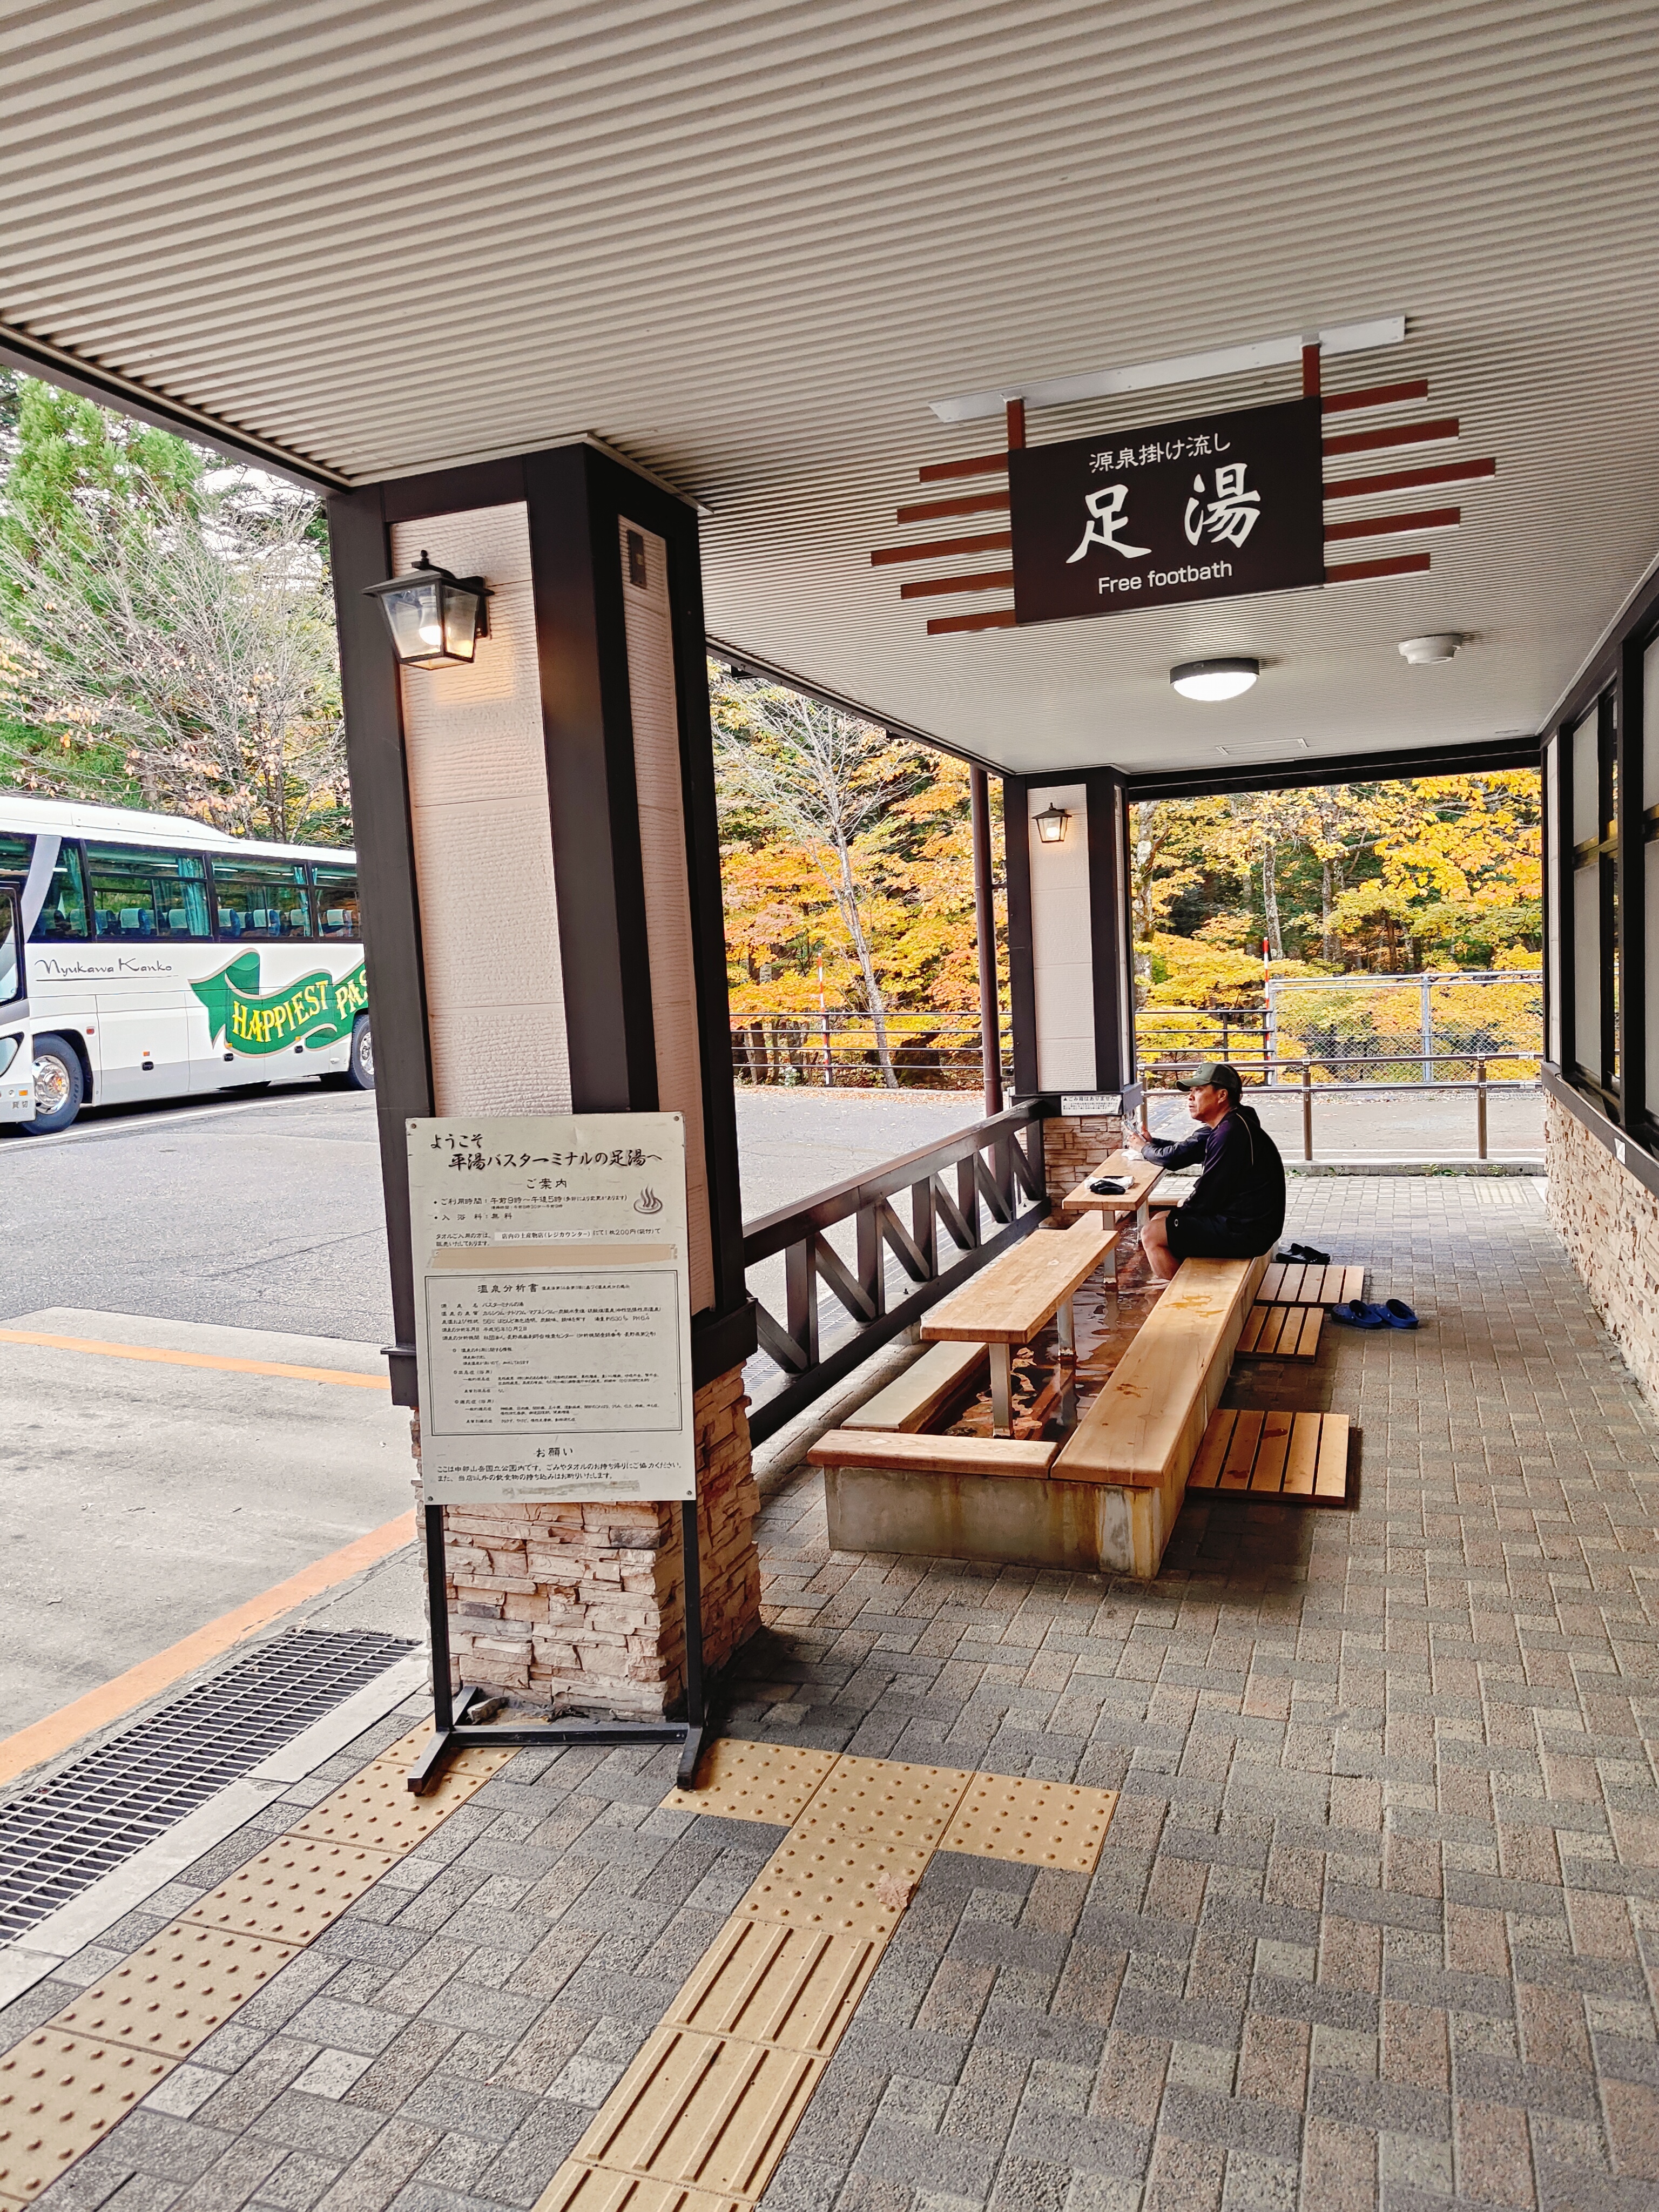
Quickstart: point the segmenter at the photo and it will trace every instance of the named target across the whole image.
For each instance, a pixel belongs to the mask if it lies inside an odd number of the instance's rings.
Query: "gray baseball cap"
[[[1243,1083],[1237,1070],[1228,1062],[1202,1063],[1189,1071],[1185,1079],[1185,1087],[1188,1089],[1205,1086],[1222,1088],[1236,1102],[1242,1095]]]

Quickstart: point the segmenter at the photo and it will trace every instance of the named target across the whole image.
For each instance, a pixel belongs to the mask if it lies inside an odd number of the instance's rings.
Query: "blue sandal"
[[[1334,1306],[1331,1310],[1332,1319],[1340,1324],[1364,1329],[1375,1329],[1386,1325],[1386,1316],[1382,1309],[1358,1300],[1352,1300]]]
[[[1417,1329],[1419,1326],[1419,1318],[1412,1309],[1402,1301],[1396,1298],[1389,1298],[1377,1310],[1389,1326],[1404,1330]]]

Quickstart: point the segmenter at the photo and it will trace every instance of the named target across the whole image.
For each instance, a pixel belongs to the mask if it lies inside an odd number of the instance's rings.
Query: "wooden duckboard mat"
[[[1213,1414],[1188,1480],[1188,1490],[1270,1495],[1287,1503],[1310,1505],[1341,1505],[1348,1494],[1350,1422],[1348,1415],[1305,1412],[1221,1410]]]
[[[1364,1297],[1364,1267],[1334,1264],[1328,1266],[1276,1262],[1269,1265],[1261,1289],[1261,1302],[1270,1304],[1327,1306]]]
[[[1238,1356],[1311,1359],[1317,1356],[1325,1310],[1318,1306],[1289,1306],[1257,1304],[1250,1310],[1237,1348]]]

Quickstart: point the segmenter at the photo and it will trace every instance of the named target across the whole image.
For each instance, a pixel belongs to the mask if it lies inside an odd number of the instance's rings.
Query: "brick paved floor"
[[[769,1499],[764,1528],[772,1626],[750,1654],[733,1727],[769,1739],[1120,1787],[1123,1798],[1093,1878],[935,1857],[764,2201],[768,2212],[1207,2212],[1207,2207],[1643,2209],[1659,2207],[1659,2040],[1649,1960],[1659,1959],[1659,1694],[1653,1609],[1659,1429],[1600,1332],[1530,1186],[1380,1177],[1298,1182],[1291,1231],[1372,1267],[1374,1293],[1404,1295],[1424,1317],[1419,1334],[1331,1334],[1316,1372],[1243,1369],[1229,1402],[1329,1404],[1361,1427],[1358,1509],[1325,1514],[1225,1498],[1187,1512],[1156,1586],[828,1554],[817,1480],[796,1475]],[[780,1833],[660,1810],[667,1755],[523,1754],[266,1989],[41,2201],[77,2211],[473,2212],[530,2207]],[[84,1982],[248,1851],[246,1831],[70,1971]],[[65,2000],[58,1981],[0,2014],[7,2042]],[[306,1787],[319,1796],[405,1723],[395,1719]]]

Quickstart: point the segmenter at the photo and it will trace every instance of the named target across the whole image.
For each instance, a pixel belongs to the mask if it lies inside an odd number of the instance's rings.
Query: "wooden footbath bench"
[[[901,1377],[811,1449],[810,1460],[824,1469],[830,1547],[836,1550],[908,1553],[1154,1577],[1181,1508],[1187,1478],[1224,1387],[1240,1335],[1269,1262],[1266,1255],[1254,1261],[1186,1261],[1072,1434],[1064,1443],[927,1433],[925,1425],[973,1381],[989,1349],[985,1342],[938,1342]],[[1047,1244],[1081,1250],[1081,1221],[1068,1231],[1037,1231],[1018,1250]],[[1060,1250],[1028,1258],[1024,1277],[1047,1262],[1063,1278],[1072,1268]]]

